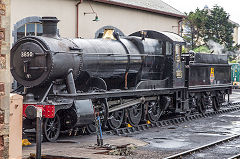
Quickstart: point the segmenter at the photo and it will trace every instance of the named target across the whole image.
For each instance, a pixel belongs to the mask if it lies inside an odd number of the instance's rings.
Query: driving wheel
[[[136,126],[140,123],[143,111],[142,108],[143,110],[142,104],[137,104],[129,108],[127,108],[128,121],[130,125],[131,124],[132,126]]]
[[[54,118],[45,118],[43,124],[43,131],[44,137],[47,141],[54,142],[56,141],[59,136],[60,132],[60,127],[61,127],[59,115],[57,114],[56,113]]]
[[[148,119],[150,122],[154,122],[153,123],[158,121],[160,117],[163,113],[163,110],[162,110],[159,102],[157,101],[151,101],[147,103],[148,105],[148,109],[147,113]]]

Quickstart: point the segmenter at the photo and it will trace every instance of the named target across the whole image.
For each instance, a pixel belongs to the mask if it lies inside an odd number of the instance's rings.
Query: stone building
[[[236,42],[233,44],[238,44],[238,39],[239,41],[238,36],[239,34],[237,33],[239,33],[238,30],[238,29],[240,26],[239,24],[231,20],[230,21],[231,23],[235,25],[233,35],[232,33],[233,37],[233,41]]]
[[[12,42],[14,42],[23,35],[41,35],[42,29],[39,21],[42,16],[55,16],[60,20],[59,27],[59,34],[63,37],[71,37],[94,38],[105,28],[114,28],[121,34],[129,35],[134,32],[145,29],[150,29],[160,31],[167,31],[179,33],[181,20],[184,16],[184,14],[160,0],[136,0],[132,1],[126,0],[12,0],[12,14],[11,18]]]
[[[8,158],[9,132],[9,101],[10,81],[9,60],[10,40],[10,0],[0,0],[0,158],[6,159]]]

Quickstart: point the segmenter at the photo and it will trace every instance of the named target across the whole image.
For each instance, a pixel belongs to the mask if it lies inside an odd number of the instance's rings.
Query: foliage
[[[229,61],[229,63],[237,63],[237,61],[235,60],[231,60],[233,61]]]
[[[183,45],[182,49],[182,53],[188,53],[190,51],[185,47]]]
[[[198,47],[192,50],[195,52],[207,53],[211,53],[210,49],[206,46],[202,46]]]
[[[230,22],[229,18],[229,14],[226,13],[223,8],[218,6],[215,6],[211,9],[205,9],[199,10],[201,9],[196,9],[195,12],[190,12],[185,19],[184,22],[185,27],[184,38],[187,42],[187,43],[191,45],[191,49],[193,50],[203,45],[204,46],[208,46],[208,42],[211,40],[222,45],[226,48],[227,51],[232,51],[236,50],[240,46],[233,46],[234,43],[232,34],[234,30],[235,25]]]
[[[223,44],[227,49],[232,51],[234,49],[233,46],[234,43],[232,34],[234,30],[235,25],[230,22],[229,21],[229,16],[224,10],[224,9],[218,6],[214,6],[212,10],[210,11],[210,15],[206,16],[209,17],[206,19],[208,19],[205,25],[206,30],[205,31],[206,36],[204,37],[204,41],[207,42],[210,40],[212,40],[220,44]]]
[[[186,27],[184,35],[185,35],[184,38],[191,46],[192,49],[196,47],[197,47],[197,43],[200,39],[200,38],[204,36],[205,29],[205,25],[207,20],[207,11],[203,10],[201,10],[197,8],[195,11],[196,12],[190,12],[185,19],[183,23],[184,23],[185,27]]]
[[[231,61],[229,62],[233,61],[237,61],[236,58],[238,56],[234,55],[229,55],[228,57],[228,61]]]

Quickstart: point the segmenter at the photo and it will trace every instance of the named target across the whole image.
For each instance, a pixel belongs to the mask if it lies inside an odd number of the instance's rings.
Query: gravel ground
[[[147,142],[149,144],[136,150],[136,155],[129,157],[132,158],[136,158],[140,159],[147,158],[163,158],[181,152],[202,146],[218,140],[223,139],[236,134],[240,134],[240,111],[236,112],[233,112],[226,114],[195,120],[188,122],[183,123],[175,126],[170,126],[163,128],[154,128],[146,131],[140,134],[131,135],[131,137]],[[239,145],[240,147],[240,142],[235,142],[232,146],[228,146],[224,147],[224,144],[221,148],[213,150],[216,153],[220,155],[216,158],[222,158],[223,154],[231,156],[240,152]],[[205,159],[207,158],[211,159],[215,157],[208,154],[213,154],[213,151],[205,154],[201,154]],[[200,156],[195,157],[199,158]]]

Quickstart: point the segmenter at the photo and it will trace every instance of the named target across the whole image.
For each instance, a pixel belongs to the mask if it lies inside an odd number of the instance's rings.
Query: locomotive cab
[[[161,69],[160,71],[162,74],[162,79],[165,79],[167,82],[165,86],[166,87],[184,87],[185,78],[184,75],[184,63],[181,58],[182,50],[182,46],[186,44],[185,43],[184,39],[178,35],[174,33],[168,32],[158,32],[150,30],[146,30],[142,31],[136,32],[130,35],[130,36],[134,36],[147,38],[156,39],[160,41],[161,43],[161,47],[163,60],[161,61],[157,61],[155,65],[161,65]],[[151,57],[146,57],[146,61],[147,61],[149,60],[147,59]],[[149,61],[153,62],[155,60],[151,59]]]
[[[149,30],[146,30],[142,31],[136,32],[130,35],[131,36],[136,36],[144,38],[148,38],[157,39],[161,41],[162,43],[162,50],[164,58],[162,65],[161,73],[162,73],[162,81],[156,81],[157,83],[164,83],[162,82],[163,80],[165,84],[160,87],[175,88],[179,88],[179,91],[178,91],[172,95],[172,99],[173,103],[169,109],[176,113],[180,113],[189,110],[188,97],[185,85],[186,85],[185,80],[185,60],[182,59],[182,48],[185,44],[185,42],[183,38],[178,35],[174,33],[168,32],[158,32]]]

